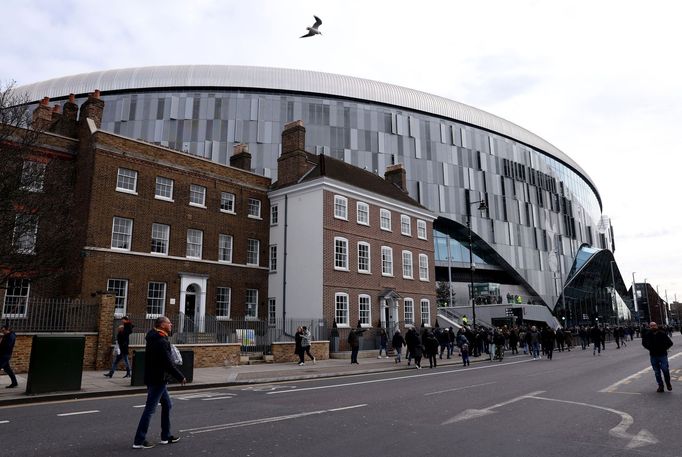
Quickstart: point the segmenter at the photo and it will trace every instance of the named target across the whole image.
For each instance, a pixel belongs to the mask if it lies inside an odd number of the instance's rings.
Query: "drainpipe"
[[[286,297],[287,275],[287,249],[288,219],[288,196],[289,195],[285,194],[284,215],[284,238],[283,242],[284,246],[283,253],[283,269],[282,276],[283,274],[282,295],[282,331],[285,336],[294,337],[294,335],[292,335],[286,331]]]

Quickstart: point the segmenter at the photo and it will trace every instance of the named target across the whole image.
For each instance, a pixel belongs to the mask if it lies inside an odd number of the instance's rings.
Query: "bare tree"
[[[16,92],[14,82],[0,84],[0,177],[0,287],[7,287],[9,280],[33,280],[50,277],[56,280],[67,270],[67,256],[73,253],[73,233],[74,220],[71,212],[73,205],[74,153],[54,146],[46,132],[50,123],[44,123],[38,128],[31,118],[31,107],[26,96]]]
[[[436,284],[436,290],[437,302],[439,306],[453,306],[455,294],[454,289],[452,292],[452,297],[453,303],[450,303],[451,295],[450,296],[451,287],[449,282],[445,281],[438,281]]]

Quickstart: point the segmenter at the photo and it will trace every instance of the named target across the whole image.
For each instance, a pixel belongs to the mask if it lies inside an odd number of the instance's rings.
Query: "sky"
[[[2,49],[0,53],[0,83],[15,81],[19,85],[90,71],[155,65],[216,64],[280,67],[327,72],[381,81],[435,94],[482,109],[519,125],[545,139],[573,158],[595,182],[603,202],[603,214],[611,217],[616,243],[615,258],[626,283],[647,280],[665,299],[682,301],[682,206],[679,201],[680,187],[682,107],[682,60],[680,56],[682,1],[574,0],[442,0],[301,1],[263,0],[162,0],[2,0]],[[321,36],[299,39],[314,21],[313,14],[322,18]]]

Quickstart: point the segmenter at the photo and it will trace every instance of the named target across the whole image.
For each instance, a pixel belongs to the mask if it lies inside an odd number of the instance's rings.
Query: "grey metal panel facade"
[[[53,98],[64,97],[70,93],[85,94],[97,89],[105,92],[114,91],[177,87],[191,88],[195,87],[238,88],[266,89],[310,93],[356,99],[397,106],[428,113],[473,125],[504,135],[537,148],[567,164],[581,174],[597,192],[596,187],[585,171],[566,154],[542,138],[511,122],[471,106],[420,91],[371,80],[327,73],[299,70],[262,67],[207,65],[178,65],[129,68],[87,73],[63,77],[18,87],[18,91],[27,93],[30,100],[37,101],[46,96]]]

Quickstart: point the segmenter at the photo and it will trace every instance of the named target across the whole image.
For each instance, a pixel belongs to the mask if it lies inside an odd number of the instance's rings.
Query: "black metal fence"
[[[257,353],[270,354],[272,343],[276,341],[293,341],[296,330],[300,326],[306,326],[311,332],[314,340],[329,340],[328,327],[324,319],[288,319],[284,321],[280,319],[273,322],[251,319],[234,319],[224,320],[211,315],[207,315],[200,319],[192,319],[184,314],[180,313],[175,315],[166,315],[173,324],[173,332],[170,338],[174,344],[198,344],[241,343],[241,353]],[[155,317],[150,317],[146,314],[128,314],[134,326],[130,340],[130,344],[145,344],[145,334],[154,327]],[[117,327],[122,324],[117,318],[113,323],[113,332],[116,336]]]
[[[29,298],[23,307],[14,309],[15,313],[3,311],[1,319],[3,323],[9,324],[16,332],[28,333],[39,332],[98,332],[98,324],[100,305],[96,303],[84,303],[79,300],[65,299],[51,299]]]

